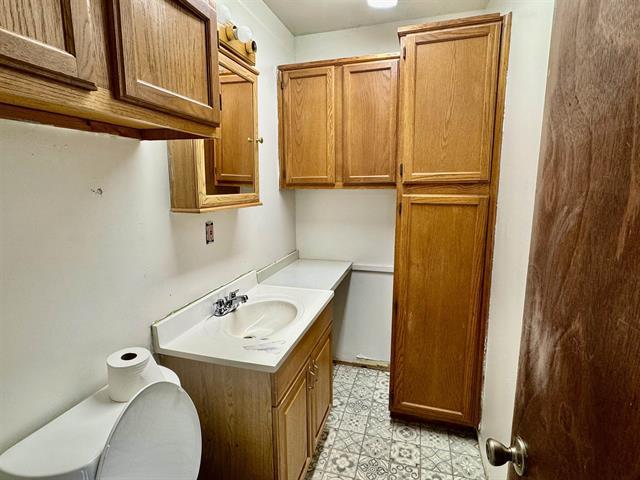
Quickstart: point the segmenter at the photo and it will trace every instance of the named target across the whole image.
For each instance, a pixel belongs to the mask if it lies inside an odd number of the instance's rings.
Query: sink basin
[[[239,338],[267,338],[279,332],[296,320],[301,314],[301,308],[296,302],[286,299],[259,299],[254,301],[250,298],[250,302],[242,305],[235,311],[224,317],[224,331],[231,336]]]

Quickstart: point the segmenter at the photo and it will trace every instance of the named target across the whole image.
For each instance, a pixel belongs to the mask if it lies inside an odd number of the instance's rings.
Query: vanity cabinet
[[[332,395],[332,351],[331,346],[332,304],[330,303],[312,324],[275,372],[270,372],[208,363],[165,355],[159,355],[160,363],[175,371],[180,378],[183,386],[193,400],[199,415],[203,439],[202,459],[199,479],[303,480],[330,411]]]
[[[13,0],[0,3],[0,117],[45,123],[68,128],[101,132],[142,139],[203,138],[216,136],[220,117],[217,60],[217,24],[213,0],[148,0],[143,2],[131,0]]]
[[[375,55],[280,66],[280,86],[279,90],[281,178],[281,188],[333,188],[393,186],[395,182],[398,87],[398,55]]]
[[[393,415],[477,427],[480,416],[480,399],[494,236],[496,204],[499,174],[501,130],[509,40],[510,16],[495,14],[401,28],[400,95],[401,99],[398,160],[401,166],[401,180],[398,184],[391,368],[390,409]]]

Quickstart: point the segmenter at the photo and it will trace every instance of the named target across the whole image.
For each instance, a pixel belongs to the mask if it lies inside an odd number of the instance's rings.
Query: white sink
[[[247,339],[256,338],[260,339],[272,337],[300,317],[302,308],[298,303],[291,299],[275,298],[250,299],[250,302],[242,305],[235,311],[223,317],[223,328],[226,333],[234,337]]]

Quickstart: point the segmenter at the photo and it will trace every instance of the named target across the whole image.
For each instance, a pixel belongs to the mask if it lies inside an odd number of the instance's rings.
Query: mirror
[[[248,206],[259,205],[258,158],[258,145],[263,140],[258,138],[257,99],[257,70],[220,48],[219,56],[220,91],[221,95],[221,118],[218,138],[209,140],[175,141],[169,142],[169,156],[171,181],[172,211],[183,212],[202,212],[225,208],[236,208]]]

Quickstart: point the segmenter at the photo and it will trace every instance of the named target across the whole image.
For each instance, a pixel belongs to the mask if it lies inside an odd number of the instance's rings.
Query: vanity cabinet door
[[[281,113],[282,147],[284,157],[285,183],[289,185],[321,184],[335,184],[335,66],[302,69],[282,72],[282,109]]]
[[[353,64],[343,66],[342,124],[343,184],[391,184],[395,183],[397,112],[398,90],[397,83],[398,59]]]
[[[0,2],[0,64],[53,79],[87,89],[96,90],[95,58],[93,28],[89,13],[89,3],[85,0],[12,0]]]
[[[311,359],[311,363],[313,387],[310,391],[311,393],[310,418],[311,424],[312,446],[316,445],[328,414],[332,403],[332,368],[333,364],[332,360],[331,337],[330,332],[319,342],[312,355]]]
[[[489,182],[494,130],[501,24],[497,22],[489,24],[446,29],[447,30],[410,34],[402,39],[405,58],[401,63],[401,93],[399,147],[399,161],[403,166],[403,183],[464,182]]]
[[[112,31],[117,79],[117,94],[120,99],[139,104],[212,125],[218,125],[220,120],[217,38],[217,24],[215,10],[210,0],[113,0]]]
[[[402,210],[399,219],[398,249],[395,263],[396,281],[395,316],[393,324],[392,387],[391,411],[428,420],[445,421],[463,425],[476,426],[478,413],[476,402],[479,386],[477,362],[481,361],[483,344],[480,328],[480,317],[488,209],[488,197],[481,195],[444,195],[413,194],[401,196]]]
[[[297,480],[304,477],[311,454],[311,449],[309,431],[308,413],[310,402],[308,393],[312,385],[309,377],[310,367],[308,362],[301,371],[279,406],[275,409],[276,441],[278,465],[278,480]]]

